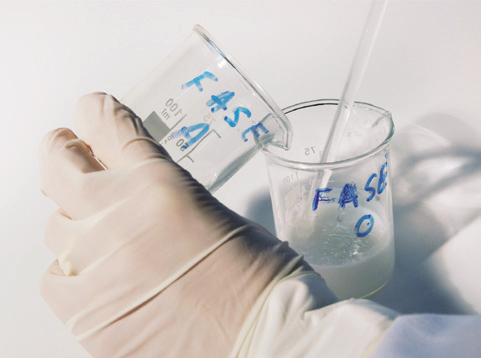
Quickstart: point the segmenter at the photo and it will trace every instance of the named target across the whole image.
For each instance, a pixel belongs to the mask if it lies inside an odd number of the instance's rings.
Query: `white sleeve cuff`
[[[358,299],[336,302],[335,298],[320,276],[313,272],[295,272],[268,289],[251,315],[239,337],[238,344],[232,356],[242,358],[297,357],[307,358],[312,357],[334,358],[345,357],[355,358],[368,357],[391,325],[396,313],[371,301]]]
[[[469,358],[480,357],[481,347],[481,316],[477,315],[450,315],[428,314],[412,314],[398,317],[395,321],[378,346],[371,358],[381,358],[385,357],[396,358],[437,358],[458,357]]]

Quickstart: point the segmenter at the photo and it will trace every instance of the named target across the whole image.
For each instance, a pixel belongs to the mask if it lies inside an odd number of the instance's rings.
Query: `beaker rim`
[[[319,163],[306,162],[289,159],[277,154],[272,153],[270,150],[270,145],[263,146],[262,151],[266,157],[276,163],[286,167],[304,170],[311,170],[334,169],[355,165],[374,156],[388,146],[395,132],[395,128],[391,112],[379,107],[366,102],[357,101],[353,103],[355,106],[368,107],[369,109],[377,111],[387,118],[389,126],[387,135],[381,143],[374,148],[359,155],[346,159],[331,162]],[[339,99],[317,99],[297,103],[293,105],[284,108],[283,112],[287,115],[292,112],[305,108],[323,105],[339,105]]]
[[[284,112],[261,86],[249,76],[233,58],[229,53],[220,48],[216,41],[214,41],[212,35],[197,23],[193,28],[193,31],[197,34],[213,49],[221,56],[222,56],[233,69],[244,81],[260,98],[267,106],[284,128],[283,138],[284,142],[280,147],[288,148],[290,144],[292,135],[292,130],[290,122],[287,116]]]

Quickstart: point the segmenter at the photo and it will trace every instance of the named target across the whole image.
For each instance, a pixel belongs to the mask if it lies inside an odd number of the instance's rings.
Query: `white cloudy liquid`
[[[286,231],[288,237],[283,237],[295,250],[304,255],[305,259],[315,270],[321,274],[333,292],[341,299],[356,297],[366,297],[381,288],[391,277],[394,265],[394,249],[392,223],[386,225],[376,214],[371,214],[374,219],[370,233],[364,237],[357,237],[355,227],[357,220],[368,212],[364,208],[357,208],[345,211],[334,206],[317,214],[313,225],[312,218],[304,220],[295,220],[296,224]],[[365,231],[366,227],[360,228]]]
[[[312,267],[321,274],[330,288],[340,299],[344,299],[354,297],[365,297],[379,290],[390,279],[394,267],[393,248],[392,239],[383,247],[377,250],[373,249],[374,253],[370,253],[364,254],[360,257],[339,265],[317,265],[313,263]],[[380,240],[389,240],[386,235]]]

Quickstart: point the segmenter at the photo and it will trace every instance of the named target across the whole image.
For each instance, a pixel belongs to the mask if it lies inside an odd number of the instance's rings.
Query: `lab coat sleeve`
[[[326,304],[329,300],[329,291],[320,276],[313,272],[294,272],[271,288],[267,288],[248,318],[231,357],[245,358],[294,357],[308,358],[312,357],[335,358],[343,357],[356,358],[368,357],[391,325],[396,313],[369,300],[355,299]]]
[[[394,322],[374,352],[371,358],[382,358],[386,357],[393,358],[430,358],[457,357],[470,358],[481,357],[481,315],[450,315],[428,314],[411,314],[398,317]]]
[[[333,358],[450,358],[455,357],[476,358],[481,356],[481,315],[471,315],[411,314],[402,315],[367,299],[352,299],[333,303],[323,280],[313,272],[295,272],[267,289],[253,309],[241,333],[232,357],[249,358],[291,357],[308,358],[312,357]]]

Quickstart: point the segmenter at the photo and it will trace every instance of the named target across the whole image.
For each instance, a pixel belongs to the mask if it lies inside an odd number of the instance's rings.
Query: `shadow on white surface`
[[[423,118],[396,134],[392,148],[393,165],[392,170],[394,218],[396,250],[396,267],[394,275],[389,284],[372,299],[404,313],[425,312],[462,314],[467,313],[477,313],[471,302],[462,299],[463,294],[454,296],[446,291],[441,281],[433,279],[437,265],[431,265],[429,271],[424,263],[428,259],[481,214],[481,147],[476,130],[466,125],[461,118],[456,118],[443,114],[432,114]],[[474,288],[476,271],[481,273],[481,264],[478,264],[478,270],[464,274],[473,277],[472,288]],[[481,247],[479,242],[478,251]]]
[[[247,211],[246,216],[259,223],[275,235],[276,234],[273,213],[271,198],[268,188],[259,192],[255,196],[251,201],[248,207]]]

